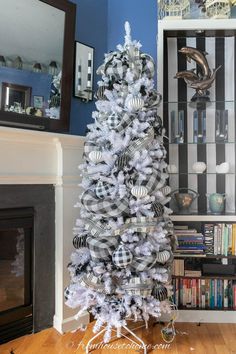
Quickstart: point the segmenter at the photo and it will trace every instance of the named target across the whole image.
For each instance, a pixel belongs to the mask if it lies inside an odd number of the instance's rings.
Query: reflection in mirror
[[[2,95],[0,104],[2,110],[10,112],[35,115],[40,110],[37,115],[55,119],[60,119],[61,94],[61,82],[63,62],[63,52],[65,17],[65,12],[38,0],[1,0],[0,25],[0,82]],[[34,97],[42,97],[41,107],[35,107],[38,101]],[[7,31],[7,35],[3,35]]]
[[[3,109],[6,111],[10,111],[20,113],[25,113],[25,109],[30,105],[31,93],[31,87],[13,84],[11,84],[3,82],[2,85],[2,92],[1,99],[2,105],[1,109]]]

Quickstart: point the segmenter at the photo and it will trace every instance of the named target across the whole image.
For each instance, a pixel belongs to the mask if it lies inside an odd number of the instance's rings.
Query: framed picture
[[[74,96],[80,98],[85,101],[89,101],[93,99],[93,72],[94,52],[94,48],[86,45],[77,41],[75,43],[75,56],[74,79]]]
[[[44,98],[43,96],[33,96],[33,104],[34,108],[39,108],[39,109],[43,108],[43,104]]]

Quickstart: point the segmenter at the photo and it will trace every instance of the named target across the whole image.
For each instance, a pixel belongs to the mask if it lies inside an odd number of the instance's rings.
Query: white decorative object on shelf
[[[192,167],[192,168],[195,173],[199,173],[199,174],[204,172],[205,171],[207,166],[205,166],[207,165],[203,162],[198,161],[200,162],[195,162]]]
[[[221,163],[221,164],[216,166],[216,173],[220,173],[225,174],[229,172],[229,170],[230,166],[228,162],[223,162],[225,163]]]
[[[189,15],[190,11],[190,1],[188,0],[180,0],[182,1],[176,0],[158,0],[158,5],[159,19],[181,19]]]
[[[143,107],[144,106],[144,102],[143,99],[142,99],[138,97],[133,97],[127,100],[129,101],[126,102],[126,106],[128,110],[132,112],[137,111]]]
[[[91,151],[89,154],[89,158],[92,162],[97,163],[101,162],[102,160],[103,162],[103,159],[101,151]]]
[[[148,193],[148,191],[146,187],[142,186],[134,186],[131,190],[131,194],[137,198],[141,198],[146,196]]]
[[[226,0],[206,0],[205,7],[207,16],[212,18],[225,19],[230,17],[231,10],[230,1]]]
[[[178,172],[177,169],[176,165],[172,164],[169,164],[167,167],[167,171],[170,173],[177,173]]]

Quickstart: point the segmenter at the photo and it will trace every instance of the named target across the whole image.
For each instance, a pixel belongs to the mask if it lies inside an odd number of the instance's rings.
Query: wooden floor
[[[161,324],[159,324],[147,330],[141,329],[136,332],[144,339],[146,343],[153,346],[156,345],[156,349],[149,349],[147,354],[161,354],[166,353],[183,354],[187,353],[198,354],[231,354],[236,353],[236,325],[230,324],[201,324],[201,325],[185,323],[177,323],[176,328],[178,332],[174,342],[161,349],[161,345],[165,345],[160,335]],[[84,353],[84,347],[92,335],[92,323],[85,332],[77,332],[60,335],[55,329],[49,329],[33,335],[26,336],[0,346],[0,354],[76,354],[80,354]],[[129,349],[129,347],[117,349],[115,345],[121,345],[131,343],[124,339],[120,339],[109,343],[114,345],[112,349],[102,348],[93,350],[93,354],[123,354],[144,353],[134,349]],[[98,339],[96,343],[100,343]]]

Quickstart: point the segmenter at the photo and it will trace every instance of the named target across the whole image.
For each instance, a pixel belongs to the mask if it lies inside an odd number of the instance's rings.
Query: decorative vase
[[[214,193],[211,194],[206,194],[206,195],[209,199],[209,206],[210,210],[212,213],[218,215],[223,213],[225,205],[226,194]]]

